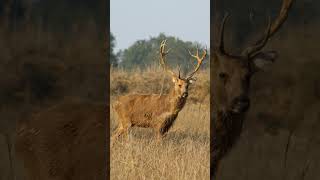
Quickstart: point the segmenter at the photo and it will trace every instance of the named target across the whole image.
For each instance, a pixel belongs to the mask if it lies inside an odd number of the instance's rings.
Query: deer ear
[[[175,83],[177,82],[177,77],[173,76],[172,77],[172,82]]]
[[[193,84],[195,81],[195,79],[190,79],[187,81],[191,84]]]
[[[255,71],[267,69],[266,68],[269,66],[274,62],[278,55],[279,54],[275,51],[269,51],[265,52],[260,52],[254,56],[252,60],[254,67],[254,69]]]

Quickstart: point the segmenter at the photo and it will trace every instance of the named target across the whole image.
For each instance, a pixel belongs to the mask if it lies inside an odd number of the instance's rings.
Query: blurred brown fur
[[[19,125],[17,135],[16,148],[16,152],[19,158],[24,159],[23,163],[26,169],[26,179],[33,180],[52,179],[61,180],[72,179],[76,180],[99,179],[105,179],[105,161],[106,157],[105,142],[105,137],[106,105],[87,102],[77,101],[72,100],[65,103],[62,103],[50,108],[47,110],[36,114],[28,121]]]

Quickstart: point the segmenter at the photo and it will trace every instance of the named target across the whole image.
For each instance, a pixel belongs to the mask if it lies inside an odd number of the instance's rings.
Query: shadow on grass
[[[169,131],[162,141],[162,143],[171,143],[179,145],[183,144],[183,143],[192,141],[201,144],[209,144],[210,140],[210,136],[208,134],[204,133],[200,133],[185,131]],[[130,138],[133,139],[141,140],[146,141],[157,141],[157,133],[153,130],[149,129],[137,128],[133,128],[130,133]]]

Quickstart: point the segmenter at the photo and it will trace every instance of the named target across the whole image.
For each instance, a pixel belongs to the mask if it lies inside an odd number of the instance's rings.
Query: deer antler
[[[255,53],[259,51],[265,46],[267,42],[270,37],[270,27],[271,29],[270,16],[269,19],[268,27],[266,31],[265,35],[262,40],[257,41],[256,45],[250,46],[243,51],[245,52],[241,53],[245,56],[250,56]]]
[[[191,79],[194,74],[198,71],[201,65],[207,54],[207,50],[205,49],[204,48],[203,53],[201,57],[199,57],[199,50],[197,46],[196,53],[194,56],[188,49],[189,54],[197,60],[197,65],[194,70],[187,78],[187,79]]]
[[[224,38],[225,24],[230,15],[228,14],[230,13],[226,13],[222,21],[219,34],[220,38],[219,36],[220,39],[219,44],[219,49],[220,53],[227,55],[227,54],[224,47]]]
[[[166,41],[168,40],[163,40],[160,45],[160,63],[163,68],[173,76],[176,76],[176,74],[168,68],[165,62],[165,56],[169,53],[170,49],[166,51],[165,52]],[[180,77],[180,69],[179,71],[179,79]]]
[[[288,12],[292,4],[293,0],[283,0],[281,9],[279,14],[272,24],[270,23],[270,19],[269,17],[269,22],[266,34],[254,44],[254,45],[247,48],[243,51],[243,55],[247,56],[251,56],[261,50],[266,44],[269,38],[275,34],[280,28],[281,26],[285,21],[288,15]]]

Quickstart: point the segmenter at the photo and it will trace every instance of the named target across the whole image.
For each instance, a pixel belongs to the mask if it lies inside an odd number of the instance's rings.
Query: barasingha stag
[[[228,14],[223,18],[221,26],[219,36],[220,41],[211,54],[212,54],[213,60],[211,60],[211,80],[213,83],[211,98],[211,102],[213,106],[213,110],[211,120],[212,129],[211,150],[211,177],[215,178],[218,167],[220,162],[232,148],[241,134],[243,122],[250,103],[249,96],[249,87],[251,77],[264,65],[274,61],[277,55],[276,51],[262,51],[270,38],[272,36],[278,31],[286,19],[293,0],[284,0],[279,14],[272,23],[269,17],[269,24],[263,37],[259,39],[251,46],[247,48],[239,55],[232,54],[226,51],[224,47],[224,29],[226,21],[229,16]]]
[[[118,98],[114,105],[114,109],[118,116],[118,126],[115,131],[112,139],[115,139],[123,134],[127,135],[130,128],[135,126],[138,127],[151,128],[155,129],[158,133],[158,138],[160,139],[166,135],[168,131],[172,126],[176,119],[179,113],[183,108],[186,102],[188,95],[188,90],[189,86],[194,80],[193,75],[199,70],[201,65],[207,54],[207,50],[203,50],[203,53],[200,57],[198,48],[195,55],[188,53],[197,60],[197,64],[195,67],[194,71],[185,78],[180,77],[180,69],[178,75],[171,70],[167,66],[165,58],[169,51],[165,51],[166,40],[161,42],[160,49],[160,63],[163,68],[171,75],[174,86],[171,89],[169,94],[131,94],[122,96]]]

